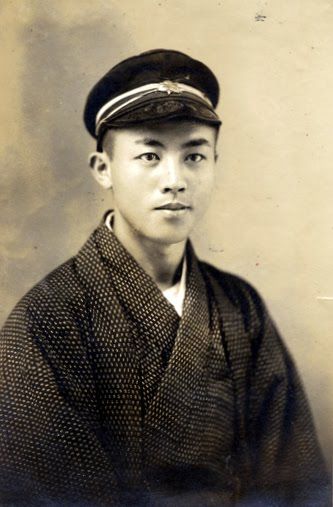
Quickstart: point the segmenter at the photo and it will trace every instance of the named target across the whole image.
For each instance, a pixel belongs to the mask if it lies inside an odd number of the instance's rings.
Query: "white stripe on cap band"
[[[99,128],[102,122],[104,122],[108,119],[114,115],[119,111],[129,105],[129,104],[134,102],[146,95],[153,93],[155,90],[151,91],[148,91],[144,93],[141,93],[123,103],[114,109],[111,109],[107,115],[103,116],[102,116],[96,127],[96,133],[98,133]]]
[[[186,92],[201,98],[203,100],[211,107],[213,107],[211,102],[206,95],[196,88],[192,87],[192,86],[181,83],[169,81],[165,81],[160,83],[151,83],[131,90],[112,99],[101,107],[96,116],[96,129],[99,130],[99,126],[102,121],[104,121],[112,116],[117,112],[131,103],[142,98],[145,95],[156,92],[165,92],[169,95],[172,93],[178,93]],[[131,99],[113,109],[112,107],[127,97]],[[112,109],[104,118],[103,115],[108,109]]]

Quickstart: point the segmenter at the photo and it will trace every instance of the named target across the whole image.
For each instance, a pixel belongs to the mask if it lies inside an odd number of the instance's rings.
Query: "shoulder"
[[[217,298],[227,300],[230,305],[239,308],[245,312],[250,311],[255,309],[257,313],[263,313],[265,305],[261,296],[255,287],[250,282],[239,276],[234,274],[217,268],[207,262],[201,261],[200,264],[202,269],[206,274],[210,282],[214,287]]]
[[[13,309],[6,322],[4,329],[25,325],[30,327],[37,323],[44,323],[48,320],[54,321],[55,326],[57,319],[63,325],[69,314],[75,312],[75,308],[79,306],[83,296],[83,292],[76,274],[74,258],[71,258],[48,274],[26,293]]]
[[[233,341],[239,345],[239,339],[244,345],[244,339],[250,347],[248,351],[253,360],[260,355],[265,358],[266,365],[270,365],[272,371],[279,371],[282,376],[285,372],[286,364],[291,362],[287,348],[272,317],[271,316],[263,299],[257,290],[253,285],[241,277],[219,269],[203,261],[201,265],[212,287],[222,318],[230,330],[234,330],[229,335],[229,342]]]

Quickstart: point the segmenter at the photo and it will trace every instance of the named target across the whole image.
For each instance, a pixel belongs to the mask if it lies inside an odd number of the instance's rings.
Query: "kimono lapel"
[[[112,274],[112,284],[127,320],[131,326],[131,330],[140,365],[140,373],[143,417],[144,416],[160,382],[173,346],[179,324],[179,317],[174,308],[164,296],[156,284],[129,253],[120,243],[112,232],[105,227],[98,229],[96,236],[96,242],[106,264],[110,267]]]
[[[209,307],[205,284],[192,248],[188,244],[188,276],[183,313],[172,354],[155,396],[149,407],[145,418],[144,435],[145,459],[152,464],[162,462],[165,456],[172,456],[172,450],[176,448],[189,419],[193,397],[198,389],[207,359],[207,350],[211,340]]]
[[[123,484],[135,486],[141,481],[142,449],[142,409],[140,387],[140,364],[134,342],[131,327],[120,303],[112,283],[112,272],[107,262],[112,254],[108,250],[104,241],[109,232],[105,226],[101,226],[92,235],[76,257],[75,262],[78,277],[86,293],[87,308],[91,321],[90,343],[87,344],[89,358],[94,369],[97,401],[100,411],[100,440],[112,458],[120,486]]]

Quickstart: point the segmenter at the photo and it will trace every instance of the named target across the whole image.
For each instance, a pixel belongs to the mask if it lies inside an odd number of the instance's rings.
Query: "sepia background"
[[[2,324],[17,300],[48,272],[77,252],[111,204],[109,193],[100,190],[89,174],[87,158],[94,145],[82,125],[82,110],[87,93],[96,80],[119,60],[148,49],[160,47],[184,51],[208,64],[215,72],[221,84],[220,114],[223,120],[216,185],[211,208],[193,236],[197,253],[220,268],[239,274],[255,285],[263,296],[301,372],[309,397],[322,444],[328,458],[331,449],[333,357],[333,277],[332,270],[333,248],[333,121],[333,0],[325,0],[92,0],[2,0],[0,4],[0,56],[1,60],[0,137],[1,173],[0,320]]]

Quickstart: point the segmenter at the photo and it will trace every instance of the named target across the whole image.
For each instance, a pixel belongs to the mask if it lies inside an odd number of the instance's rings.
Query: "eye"
[[[142,160],[146,162],[150,162],[160,160],[157,154],[152,152],[147,152],[149,153],[145,153],[140,155],[139,156],[135,158],[138,159]]]
[[[203,155],[199,153],[193,153],[188,155],[187,156],[185,160],[191,162],[197,163],[207,158]]]

